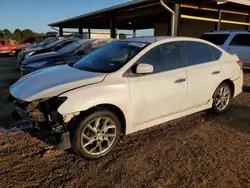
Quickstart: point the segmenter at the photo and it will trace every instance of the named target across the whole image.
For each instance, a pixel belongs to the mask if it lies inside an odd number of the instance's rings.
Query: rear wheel
[[[121,131],[121,125],[118,118],[114,113],[107,110],[99,110],[87,116],[81,121],[74,131],[72,137],[72,147],[76,153],[88,159],[96,159],[106,155],[110,152],[117,143],[120,137]]]
[[[230,85],[226,83],[222,83],[216,90],[214,94],[213,104],[212,108],[213,112],[218,113],[222,113],[227,110],[230,104],[232,96],[232,91]]]

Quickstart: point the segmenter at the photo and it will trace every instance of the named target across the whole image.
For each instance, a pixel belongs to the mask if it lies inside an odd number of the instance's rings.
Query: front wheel
[[[232,91],[230,85],[226,83],[222,83],[216,90],[214,94],[213,103],[212,108],[213,112],[218,113],[222,113],[227,110],[231,101],[232,95]]]
[[[121,131],[121,125],[118,118],[113,112],[106,110],[99,110],[85,117],[75,129],[72,136],[72,147],[75,152],[80,155],[88,159],[96,159],[106,155],[110,152],[117,143],[120,137]]]

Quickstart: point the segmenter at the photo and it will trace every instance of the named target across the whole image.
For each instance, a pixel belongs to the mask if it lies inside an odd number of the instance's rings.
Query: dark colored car
[[[20,68],[22,76],[37,70],[44,68],[58,65],[63,64],[71,64],[76,62],[82,58],[86,54],[90,53],[96,49],[101,47],[113,41],[113,39],[83,39],[85,40],[80,40],[72,43],[59,50],[55,52],[51,52],[40,54],[41,55],[32,56],[29,58],[24,60]]]
[[[25,58],[26,54],[33,52],[36,49],[41,49],[50,43],[54,42],[55,41],[59,39],[56,37],[49,37],[45,39],[39,43],[35,45],[33,45],[27,48],[24,48],[24,50],[20,51],[17,56],[17,59],[20,64]]]
[[[32,52],[28,54],[27,53],[25,58],[29,58],[31,56],[37,55],[43,53],[54,51],[57,51],[66,46],[80,39],[70,38],[63,38],[65,39],[60,39],[48,44],[42,48],[40,49],[35,50]]]

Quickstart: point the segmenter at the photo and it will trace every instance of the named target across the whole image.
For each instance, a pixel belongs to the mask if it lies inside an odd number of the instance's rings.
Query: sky
[[[131,1],[132,0],[0,0],[0,29],[8,29],[12,32],[17,28],[22,29],[30,29],[34,31],[39,33],[44,32],[53,31],[47,24],[66,19],[72,17],[87,13],[100,9]]]

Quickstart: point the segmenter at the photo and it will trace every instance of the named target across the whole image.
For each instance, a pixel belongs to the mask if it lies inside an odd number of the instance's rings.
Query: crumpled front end
[[[60,141],[58,147],[58,148],[63,149],[67,149],[71,147],[69,136],[69,133],[67,129],[67,123],[65,122],[64,121],[63,117],[57,110],[62,103],[68,98],[64,97],[51,97],[53,98],[49,98],[38,100],[37,100],[30,102],[23,101],[18,99],[14,101],[15,107],[16,105],[17,112],[22,119],[24,119],[32,121],[34,126],[39,129],[41,130],[45,130],[57,135],[60,135]]]

